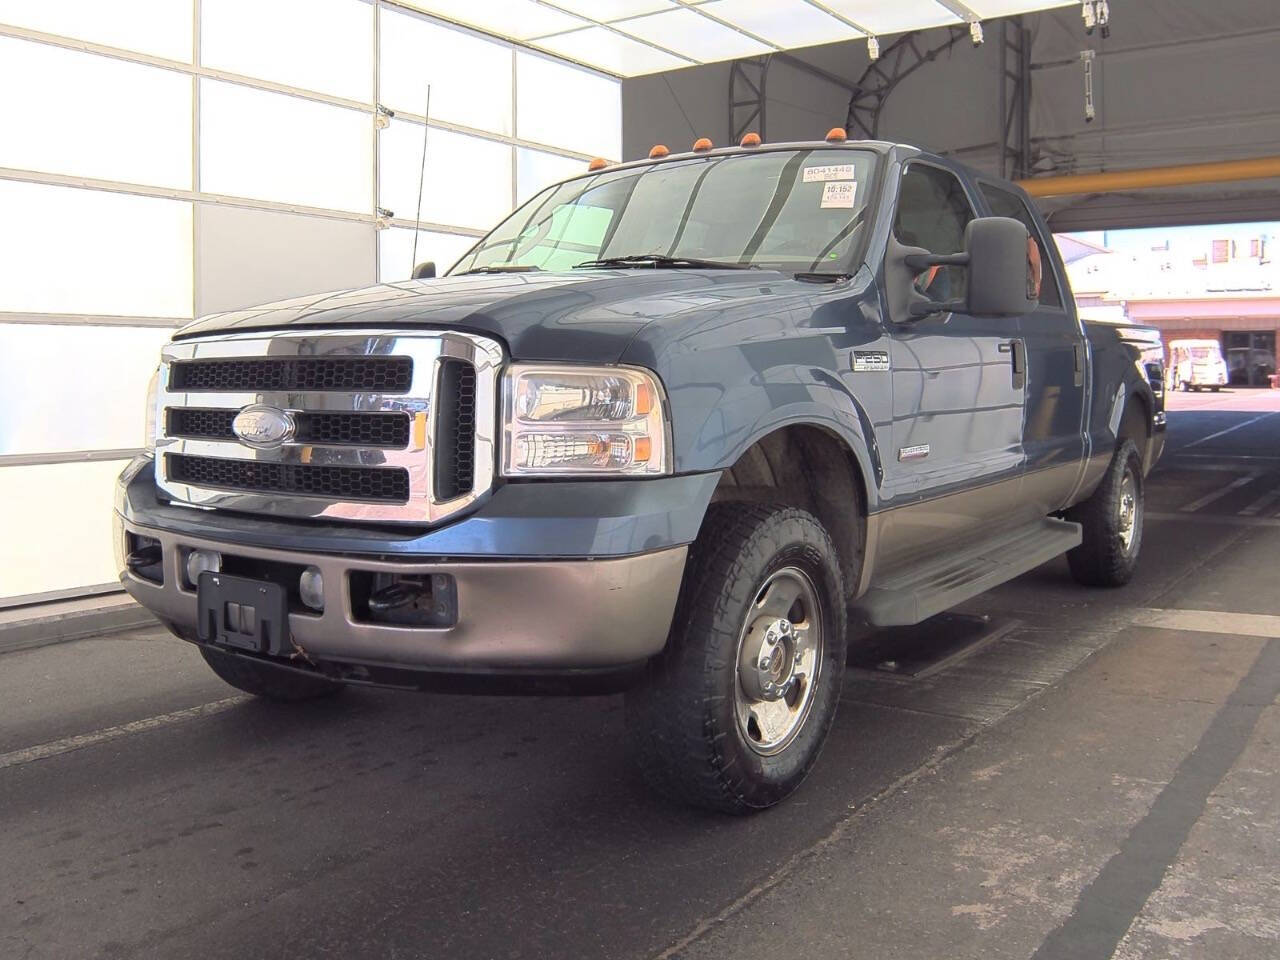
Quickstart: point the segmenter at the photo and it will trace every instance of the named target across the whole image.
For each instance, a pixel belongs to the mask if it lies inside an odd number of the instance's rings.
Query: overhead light
[[[1081,11],[1086,33],[1088,35],[1092,35],[1097,23],[1094,0],[1084,0]]]
[[[877,38],[873,35],[869,35],[867,39],[867,47],[869,59],[873,62],[879,59],[880,55],[880,46]]]
[[[982,26],[980,21],[975,20],[969,23],[969,30],[972,43],[976,47],[980,45],[984,42],[984,35]]]
[[[1091,50],[1080,51],[1080,58],[1084,65],[1085,94],[1084,109],[1084,118],[1087,124],[1095,119],[1096,113],[1094,101],[1093,82],[1093,68],[1095,57],[1095,51]]]
[[[1109,4],[1108,0],[1096,0],[1095,9],[1095,16],[1103,39],[1107,39],[1110,35],[1109,18]]]

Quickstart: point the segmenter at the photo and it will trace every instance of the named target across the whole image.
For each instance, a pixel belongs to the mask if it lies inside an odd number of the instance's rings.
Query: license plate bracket
[[[269,581],[257,580],[204,570],[199,576],[197,585],[198,637],[203,642],[261,654],[286,655],[291,645],[288,618],[288,596],[283,586]]]

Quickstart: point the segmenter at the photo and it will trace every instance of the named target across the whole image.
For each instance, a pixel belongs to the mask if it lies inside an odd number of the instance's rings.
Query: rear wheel
[[[1142,540],[1144,509],[1144,483],[1141,455],[1133,441],[1125,439],[1118,446],[1102,483],[1090,498],[1070,509],[1066,519],[1082,524],[1082,543],[1067,554],[1072,576],[1083,585],[1115,587],[1128,583],[1135,571]]]
[[[333,696],[343,691],[344,685],[327,679],[283,668],[201,645],[200,652],[211,669],[225,682],[245,692],[271,700],[293,702]]]
[[[692,805],[733,813],[762,809],[781,801],[799,786],[817,759],[834,718],[844,668],[846,618],[840,567],[830,536],[814,516],[790,507],[724,503],[711,506],[693,548],[666,652],[652,664],[644,682],[627,696],[627,727],[633,753],[646,780],[660,792]]]

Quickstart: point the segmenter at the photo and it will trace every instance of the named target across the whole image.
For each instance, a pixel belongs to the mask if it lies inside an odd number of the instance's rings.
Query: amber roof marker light
[[[608,161],[603,158],[597,157],[590,161],[587,168],[589,172],[594,172],[603,169],[608,166]]]
[[[746,148],[751,148],[760,146],[762,142],[760,135],[754,132],[747,132],[741,139],[740,146]]]
[[[848,139],[845,129],[836,127],[829,130],[825,138],[826,141],[832,143],[844,142]]]
[[[663,144],[656,144],[650,149],[648,156],[651,159],[659,159],[668,156],[670,152],[668,148]]]
[[[713,142],[708,138],[702,137],[695,140],[692,149],[696,152],[702,152],[711,150],[713,147]]]

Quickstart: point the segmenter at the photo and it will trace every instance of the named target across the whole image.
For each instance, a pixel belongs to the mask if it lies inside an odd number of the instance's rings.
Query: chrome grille
[[[410,357],[306,358],[271,357],[260,359],[197,360],[174,363],[171,373],[173,388],[181,390],[215,392],[262,390],[330,392],[369,391],[381,393],[403,393],[409,390],[412,382],[413,364]]]
[[[487,339],[457,332],[392,333],[378,330],[233,335],[172,343],[164,349],[157,402],[156,483],[171,499],[197,505],[289,516],[329,517],[380,522],[435,522],[461,511],[492,487],[497,376],[503,357],[500,346]],[[247,434],[257,445],[239,439],[233,426],[244,407],[263,408],[288,426],[281,439]]]
[[[190,485],[218,489],[284,493],[354,501],[406,503],[409,495],[409,474],[404,468],[378,468],[318,466],[166,454],[166,469],[171,480]]]
[[[474,474],[474,457],[476,382],[475,367],[463,361],[445,360],[441,365],[438,394],[438,405],[436,437],[435,484],[442,496],[454,497],[470,493]]]
[[[296,425],[295,438],[298,442],[325,445],[349,445],[396,449],[407,447],[410,439],[411,418],[405,413],[329,413],[299,412],[292,415]],[[238,409],[169,408],[166,419],[168,437],[191,439],[216,439],[236,442],[233,424]]]

